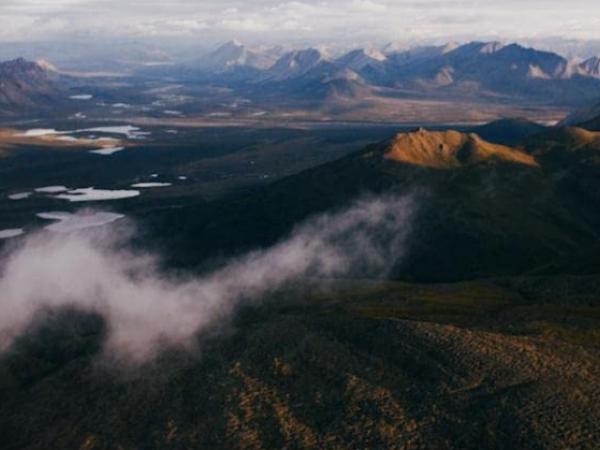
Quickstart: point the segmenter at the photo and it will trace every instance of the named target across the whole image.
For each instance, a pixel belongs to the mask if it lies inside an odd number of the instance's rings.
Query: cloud
[[[226,19],[221,22],[223,28],[234,31],[252,31],[250,32],[266,31],[270,27],[266,24],[259,20],[251,18],[244,19]]]
[[[143,362],[154,356],[163,345],[187,347],[194,344],[197,333],[227,322],[239,304],[261,301],[271,293],[294,282],[310,277],[322,278],[364,276],[382,277],[387,275],[397,261],[404,255],[415,209],[412,197],[363,198],[342,212],[321,215],[298,226],[288,238],[268,249],[254,252],[233,260],[222,268],[198,277],[172,275],[161,270],[157,257],[128,249],[127,240],[132,237],[133,228],[113,226],[92,231],[64,234],[40,233],[27,238],[21,246],[6,257],[0,283],[0,347],[6,348],[23,333],[39,311],[66,306],[101,314],[107,322],[109,332],[105,346],[105,353],[131,362]]]
[[[387,11],[387,5],[379,3],[368,0],[352,0],[351,7],[356,10],[364,12],[373,12],[378,13]]]
[[[477,0],[472,1],[432,0],[417,1],[411,0],[306,0],[300,1],[266,0],[243,1],[239,0],[172,0],[168,2],[153,0],[134,0],[125,2],[118,0],[3,0],[0,4],[0,17],[9,17],[0,33],[0,39],[8,40],[13,39],[29,40],[59,38],[91,34],[95,36],[139,36],[139,31],[144,30],[149,36],[176,35],[176,28],[163,25],[181,22],[180,35],[187,37],[191,35],[218,40],[230,37],[233,32],[267,41],[289,41],[301,37],[314,40],[393,39],[407,40],[417,38],[428,39],[453,35],[488,36],[491,30],[508,38],[528,36],[549,36],[562,35],[583,38],[597,37],[597,18],[600,14],[600,4],[594,0],[577,0],[569,3],[556,0],[507,1]],[[202,24],[198,27],[186,26],[188,22]],[[465,16],[475,17],[479,20],[462,20]],[[299,34],[289,35],[289,29],[297,30]],[[300,27],[289,26],[294,22],[304,25]],[[571,23],[568,27],[562,27],[565,22]],[[40,25],[31,28],[32,22]]]

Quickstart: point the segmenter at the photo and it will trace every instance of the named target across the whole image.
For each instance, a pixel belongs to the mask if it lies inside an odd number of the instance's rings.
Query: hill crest
[[[446,131],[428,131],[423,128],[413,132],[398,134],[394,139],[384,155],[385,159],[420,166],[438,169],[451,169],[463,166],[499,161],[534,166],[538,165],[533,157],[522,151],[506,146],[487,142],[474,133],[464,133],[452,130]]]

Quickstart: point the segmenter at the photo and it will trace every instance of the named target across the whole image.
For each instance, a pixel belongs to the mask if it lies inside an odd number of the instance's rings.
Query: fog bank
[[[158,256],[132,251],[127,244],[132,235],[121,224],[69,233],[53,233],[46,230],[29,236],[3,260],[0,281],[0,348],[5,349],[25,331],[39,309],[71,306],[89,312],[99,312],[105,319],[109,328],[104,350],[112,355],[139,362],[152,358],[162,345],[191,346],[199,332],[226,322],[241,302],[257,302],[273,291],[304,277],[350,277],[354,274],[384,277],[404,253],[415,208],[411,197],[363,198],[341,212],[319,215],[301,224],[285,239],[268,249],[253,252],[231,261],[220,269],[198,276],[175,276],[159,269]]]

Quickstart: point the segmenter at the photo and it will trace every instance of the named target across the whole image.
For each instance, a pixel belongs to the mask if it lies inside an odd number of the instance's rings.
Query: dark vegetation
[[[207,448],[565,448],[595,448],[600,436],[598,421],[599,282],[597,277],[503,279],[446,285],[382,284],[349,283],[332,291],[315,292],[301,300],[285,292],[259,307],[241,309],[230,332],[217,338],[202,338],[198,355],[171,351],[143,369],[117,369],[97,356],[104,330],[101,318],[71,311],[55,312],[13,347],[0,361],[0,429],[5,449],[70,448],[100,449]]]

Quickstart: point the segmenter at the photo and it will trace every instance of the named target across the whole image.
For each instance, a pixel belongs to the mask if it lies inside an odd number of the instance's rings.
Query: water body
[[[68,188],[64,186],[49,186],[45,187],[36,188],[34,192],[41,193],[58,193],[63,192],[68,190]]]
[[[72,95],[68,98],[75,100],[91,100],[93,97],[93,95],[89,94],[80,94],[76,95]]]
[[[0,230],[0,239],[7,239],[16,237],[21,235],[25,233],[23,229],[6,229],[4,230]]]
[[[83,202],[100,201],[117,200],[136,197],[140,195],[140,191],[136,190],[116,190],[96,189],[91,187],[89,188],[82,188],[70,190],[68,192],[55,196],[55,198],[66,200],[73,202]]]
[[[91,150],[90,153],[99,155],[108,156],[121,151],[125,149],[125,147],[108,147],[99,149],[93,150]]]
[[[33,194],[30,192],[24,192],[22,193],[18,193],[10,195],[7,197],[11,200],[23,200],[28,198]]]
[[[172,183],[151,182],[145,182],[143,183],[138,183],[131,185],[131,187],[138,188],[155,188],[172,186]]]
[[[27,130],[23,133],[21,135],[25,137],[39,137],[56,135],[67,136],[80,133],[100,133],[122,135],[129,139],[143,139],[152,133],[148,132],[144,132],[138,127],[130,125],[122,125],[120,126],[94,127],[81,129],[60,131],[55,129],[33,129]]]
[[[57,222],[45,227],[49,231],[64,233],[76,231],[106,225],[112,223],[125,217],[124,215],[114,213],[102,212],[82,212],[74,214],[58,211],[60,212],[43,212],[36,215],[40,218]]]

